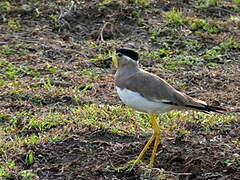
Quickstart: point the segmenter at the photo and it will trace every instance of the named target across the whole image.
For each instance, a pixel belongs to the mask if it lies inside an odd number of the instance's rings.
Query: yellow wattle
[[[118,61],[115,54],[116,53],[112,54],[112,62],[114,66],[114,67],[118,68]]]

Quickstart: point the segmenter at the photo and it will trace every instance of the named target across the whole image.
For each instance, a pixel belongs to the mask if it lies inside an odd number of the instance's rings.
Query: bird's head
[[[111,55],[112,56],[106,59],[108,60],[112,60],[112,62],[116,68],[128,65],[136,65],[134,66],[138,65],[139,56],[138,53],[130,49],[127,49],[123,48],[121,49],[117,49],[116,52],[115,52]]]

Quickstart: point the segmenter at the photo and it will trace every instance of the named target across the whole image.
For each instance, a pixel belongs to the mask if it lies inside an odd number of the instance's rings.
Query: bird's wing
[[[175,104],[180,105],[182,105],[189,101],[191,101],[192,98],[182,93],[181,93],[174,88],[165,81],[159,77],[153,74],[149,73],[145,71],[138,71],[138,72],[128,77],[128,79],[122,82],[122,86],[133,91],[135,91],[139,93],[146,98],[151,100],[158,101],[164,101]]]

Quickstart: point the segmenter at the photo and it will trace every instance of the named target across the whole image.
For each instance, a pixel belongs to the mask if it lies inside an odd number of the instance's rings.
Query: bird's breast
[[[141,112],[152,113],[162,113],[168,111],[172,109],[172,105],[166,104],[159,101],[158,102],[154,101],[152,101],[143,96],[139,93],[134,91],[128,90],[130,89],[116,87],[118,95],[123,102],[125,104],[128,106],[133,108]]]

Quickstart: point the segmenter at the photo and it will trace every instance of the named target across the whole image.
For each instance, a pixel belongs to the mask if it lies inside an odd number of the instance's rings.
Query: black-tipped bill
[[[105,58],[104,60],[103,58],[103,62],[108,63],[111,61],[116,68],[118,67],[118,59],[117,61],[115,54],[114,56]]]
[[[102,60],[105,62],[112,61],[112,57],[108,57]]]

